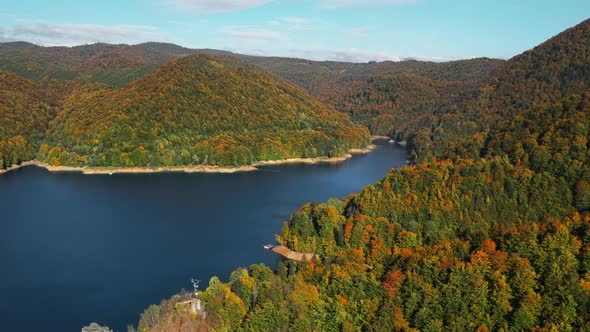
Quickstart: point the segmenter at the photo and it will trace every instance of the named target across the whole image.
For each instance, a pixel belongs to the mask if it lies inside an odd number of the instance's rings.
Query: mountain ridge
[[[77,65],[75,61],[68,64],[67,68],[59,68],[59,57],[68,57],[77,58],[83,53],[86,57],[102,53],[114,53],[124,51],[146,55],[151,53],[159,55],[146,63],[150,65],[159,65],[189,55],[201,53],[216,56],[232,56],[248,63],[260,66],[266,70],[293,81],[284,70],[285,66],[295,66],[301,63],[322,67],[328,66],[328,70],[340,71],[344,68],[365,67],[375,67],[374,73],[382,71],[384,67],[393,70],[401,64],[411,65],[416,63],[427,64],[436,66],[436,62],[409,60],[397,62],[390,61],[363,63],[356,63],[332,61],[318,61],[285,57],[247,55],[220,50],[208,49],[190,49],[178,45],[167,43],[149,42],[132,45],[124,44],[112,44],[100,43],[68,47],[62,46],[46,47],[24,42],[9,42],[0,44],[0,58],[5,60],[4,64],[0,62],[0,69],[11,70],[10,62],[6,61],[6,54],[14,55],[27,49],[34,49],[45,54],[45,61],[44,66],[54,68],[55,71],[70,70]],[[13,71],[22,76],[39,78],[43,77],[44,72],[27,71],[25,63],[17,63],[19,67],[12,67]],[[471,59],[442,62],[449,64],[485,60],[490,60],[486,58]],[[122,84],[115,82],[118,87]],[[491,61],[502,61],[492,59]]]
[[[97,83],[76,91],[66,99],[63,109],[57,116],[47,132],[47,144],[40,147],[39,160],[54,166],[67,165],[72,166],[153,167],[204,164],[218,166],[235,166],[251,164],[256,161],[327,156],[332,157],[344,155],[349,149],[368,145],[368,131],[354,125],[343,115],[316,102],[292,85],[274,80],[270,75],[260,71],[245,68],[230,62],[226,62],[201,54],[170,62],[122,88],[113,88]]]

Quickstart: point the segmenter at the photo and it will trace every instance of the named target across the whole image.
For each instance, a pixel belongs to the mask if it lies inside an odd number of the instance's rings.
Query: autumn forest
[[[209,50],[192,50],[169,44],[149,43],[132,46],[99,44],[74,47],[41,47],[25,43],[0,43],[0,167],[7,168],[32,159],[52,166],[105,167],[152,167],[190,165],[236,166],[286,158],[335,157],[370,144],[370,135],[384,135],[406,144],[413,165],[391,170],[381,181],[343,199],[307,203],[286,220],[276,242],[293,250],[317,254],[317,258],[305,263],[282,259],[275,269],[261,264],[236,269],[230,276],[213,277],[200,295],[208,314],[204,317],[180,310],[176,304],[192,296],[185,291],[143,311],[137,327],[139,331],[442,331],[590,331],[590,19],[528,51],[505,61],[484,58],[441,63],[410,61],[357,64],[248,56]]]

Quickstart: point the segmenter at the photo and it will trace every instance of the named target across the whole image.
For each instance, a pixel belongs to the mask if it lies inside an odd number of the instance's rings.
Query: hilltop
[[[484,146],[488,131],[494,127],[497,122],[515,117],[521,112],[540,107],[548,107],[573,94],[582,94],[588,91],[590,80],[590,20],[586,20],[541,44],[533,49],[516,56],[496,68],[480,83],[475,91],[464,90],[456,101],[433,112],[429,120],[401,134],[409,140],[413,156],[417,160],[430,160],[450,157],[456,154],[466,157],[479,157],[480,151]],[[424,118],[414,118],[417,123]]]
[[[368,145],[368,132],[361,127],[352,124],[346,116],[317,102],[290,84],[278,81],[268,74],[204,55],[197,55],[170,62],[122,88],[114,88],[97,83],[77,89],[65,99],[62,110],[53,121],[47,132],[46,144],[41,147],[38,158],[51,165],[131,167],[135,166],[152,167],[202,164],[223,166],[251,164],[255,161],[326,156],[330,157],[341,156],[349,149]]]

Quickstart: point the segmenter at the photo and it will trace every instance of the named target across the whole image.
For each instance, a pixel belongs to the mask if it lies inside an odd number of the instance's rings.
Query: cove
[[[323,202],[332,197],[342,198],[382,179],[391,168],[405,166],[407,157],[404,148],[377,140],[378,149],[366,155],[356,155],[343,163],[306,165],[302,164],[266,166],[259,171],[228,174],[189,174],[177,173],[86,175],[75,173],[53,173],[37,167],[25,167],[0,176],[0,285],[2,296],[0,303],[0,326],[7,331],[76,331],[94,321],[118,331],[126,331],[127,324],[137,324],[139,314],[149,305],[171,296],[182,288],[191,289],[190,278],[199,278],[204,288],[215,274],[225,281],[234,269],[261,262],[274,267],[279,257],[262,247],[265,243],[274,243],[274,235],[280,232],[283,222],[307,201]]]

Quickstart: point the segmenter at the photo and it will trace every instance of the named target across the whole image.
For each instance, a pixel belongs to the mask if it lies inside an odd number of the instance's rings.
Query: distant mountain
[[[41,147],[38,158],[53,165],[100,166],[162,166],[204,164],[215,165],[241,165],[263,160],[303,157],[342,156],[348,149],[368,145],[368,131],[351,123],[346,116],[317,102],[292,85],[277,80],[260,70],[248,69],[231,62],[226,62],[203,55],[195,55],[168,63],[123,88],[114,88],[98,83],[92,84],[76,90],[66,98],[63,108],[47,131],[46,144]]]
[[[290,81],[304,88],[321,101],[351,116],[352,121],[368,126],[372,134],[388,135],[401,139],[405,139],[422,128],[434,126],[440,121],[438,114],[446,114],[450,112],[460,112],[457,107],[462,99],[469,99],[490,75],[504,61],[484,58],[439,63],[410,60],[399,62],[374,62],[363,64],[356,64],[336,62],[319,62],[297,59],[241,56],[245,61],[253,63]]]
[[[9,43],[0,43],[0,69],[11,71],[28,79],[41,79],[76,80],[84,82],[98,82],[116,86],[123,86],[133,80],[143,76],[160,65],[196,53],[193,51],[173,44],[153,43],[148,43],[131,46],[127,45],[94,44],[71,47],[43,47],[23,42],[11,42]]]
[[[98,44],[71,47],[41,47],[26,43],[0,43],[0,68],[13,71],[25,77],[36,79],[44,78],[65,79],[81,82],[99,82],[115,87],[121,87],[136,79],[141,78],[161,64],[192,54],[207,54],[228,62],[254,69],[261,68],[304,89],[320,101],[350,115],[353,121],[367,126],[372,133],[413,141],[416,134],[422,130],[422,136],[431,137],[441,122],[441,115],[454,124],[453,137],[446,137],[435,144],[445,146],[457,139],[454,131],[461,137],[471,135],[476,127],[472,122],[466,123],[460,118],[464,112],[462,101],[473,97],[486,79],[502,64],[502,60],[482,58],[441,63],[417,61],[353,63],[325,61],[315,61],[291,58],[250,56],[215,50],[193,50],[171,44],[157,43],[148,43],[136,45],[120,45]],[[434,151],[442,150],[435,146]]]
[[[371,77],[398,74],[413,75],[436,81],[479,81],[500,64],[502,60],[484,58],[437,63],[424,61],[408,60],[397,62],[390,61],[363,63],[355,63],[324,61],[314,61],[301,59],[274,57],[266,57],[246,56],[242,55],[241,58],[248,62],[256,64],[268,71],[272,72],[293,82],[309,91],[313,95],[319,97],[326,95],[329,91],[356,81],[365,81]]]
[[[503,61],[483,58],[440,63],[409,60],[398,62],[387,61],[383,62],[357,63],[326,61],[316,61],[294,58],[254,56],[238,54],[225,51],[208,49],[190,49],[172,44],[152,42],[134,45],[115,45],[101,43],[71,47],[43,47],[24,42],[0,43],[0,69],[12,71],[26,78],[80,79],[91,82],[99,82],[116,86],[124,85],[135,78],[119,74],[116,80],[109,81],[107,74],[99,74],[101,70],[112,69],[127,69],[132,74],[139,75],[148,68],[194,54],[205,54],[224,57],[230,56],[241,59],[244,64],[253,64],[288,80],[305,89],[313,95],[322,96],[324,88],[359,80],[365,80],[375,75],[394,74],[411,74],[439,81],[470,81],[479,80]]]

